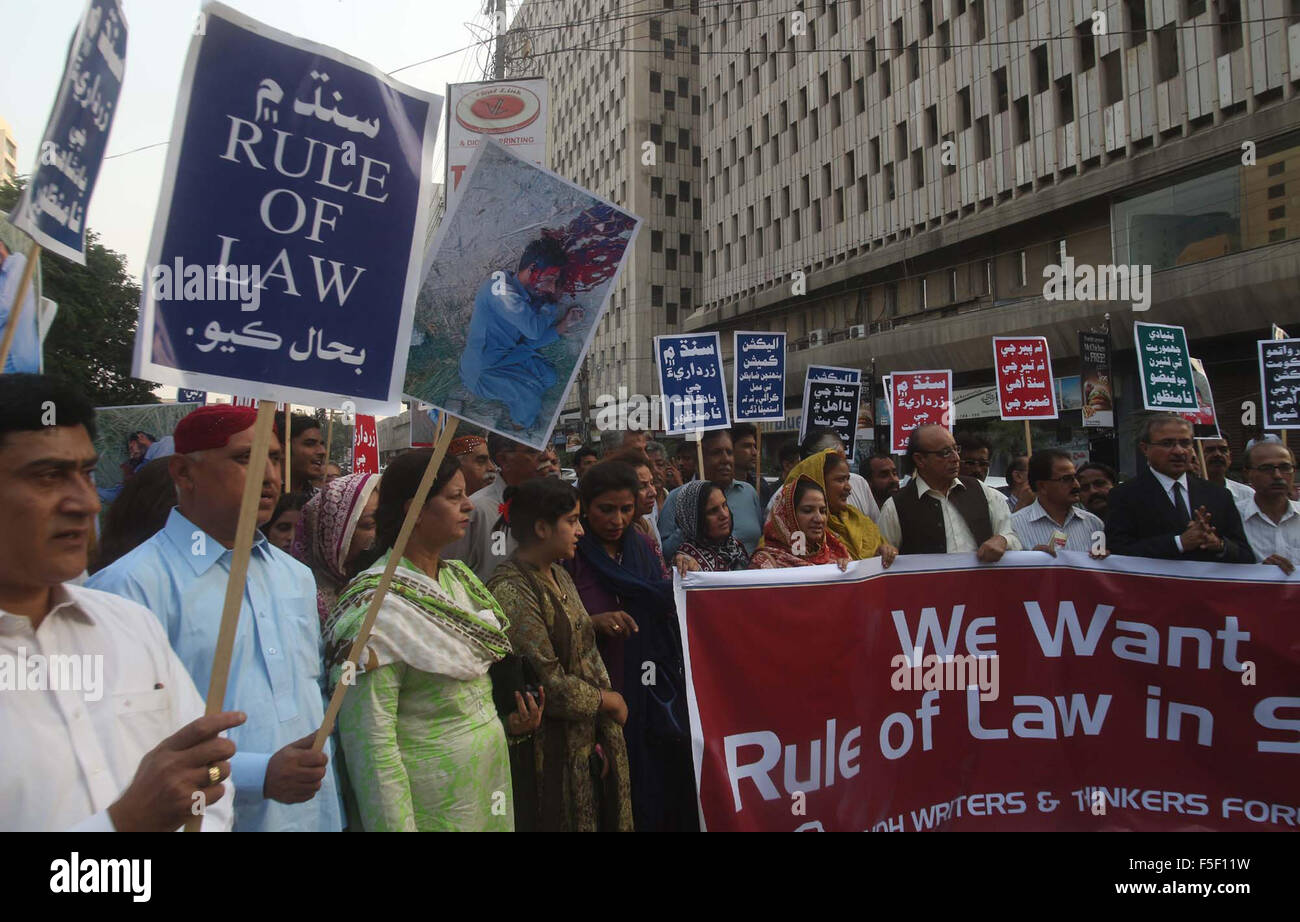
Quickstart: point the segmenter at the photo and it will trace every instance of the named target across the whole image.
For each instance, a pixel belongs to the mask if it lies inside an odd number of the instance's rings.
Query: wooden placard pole
[[[447,422],[439,437],[396,540],[381,579],[375,591],[348,656],[355,669],[365,648],[378,613],[417,520],[425,504],[438,470],[456,430],[459,420],[444,413]],[[340,681],[335,688],[313,744],[313,751],[321,751],[334,726],[348,687],[347,683]]]
[[[334,423],[333,410],[327,410],[328,420],[327,424],[326,441],[327,452],[325,462],[325,475],[328,479],[328,467],[331,462],[332,446],[332,431]]]
[[[696,433],[697,449],[697,478],[701,481],[705,480],[704,469],[703,438],[704,431],[699,429]]]
[[[210,716],[223,710],[234,643],[244,594],[251,551],[257,527],[258,507],[265,473],[275,411],[275,401],[260,400],[241,502],[230,568],[206,701],[205,714]],[[186,832],[200,831],[202,815],[187,820]]]
[[[1202,440],[1195,439],[1196,452],[1199,461],[1201,478],[1208,479],[1208,476],[1203,448]]]
[[[291,423],[291,404],[286,402],[284,412],[282,453],[283,461],[283,477],[282,494],[292,493],[291,470],[291,444],[292,440]]]
[[[756,454],[754,476],[755,484],[754,482],[755,489],[761,493],[762,483],[762,465],[763,461],[761,447],[761,423],[755,423],[756,445]]]
[[[1033,452],[1032,441],[1032,436],[1031,431],[1030,422],[1027,418],[1024,423],[1026,446],[1026,456],[1032,456]]]
[[[3,339],[0,343],[0,374],[3,374],[17,329],[18,322],[27,292],[30,286],[34,271],[39,259],[41,247],[37,244],[27,255],[23,273],[20,279],[15,299],[11,308]]]

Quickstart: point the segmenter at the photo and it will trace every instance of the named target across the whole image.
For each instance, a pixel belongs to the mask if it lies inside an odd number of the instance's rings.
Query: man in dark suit
[[[1148,418],[1137,443],[1148,464],[1148,470],[1110,490],[1106,537],[1110,553],[1151,558],[1236,563],[1255,563],[1231,494],[1224,488],[1190,475],[1194,446],[1192,424],[1181,416],[1164,413]]]

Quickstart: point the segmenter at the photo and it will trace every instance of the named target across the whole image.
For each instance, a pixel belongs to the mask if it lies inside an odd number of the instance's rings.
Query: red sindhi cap
[[[176,453],[183,454],[225,446],[231,436],[253,426],[257,418],[256,408],[230,405],[211,405],[196,409],[178,423],[173,434]]]

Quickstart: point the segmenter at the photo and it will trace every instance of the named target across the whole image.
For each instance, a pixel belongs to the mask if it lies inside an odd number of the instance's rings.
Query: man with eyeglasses
[[[1176,414],[1160,413],[1147,418],[1137,443],[1149,467],[1135,478],[1115,487],[1108,496],[1109,512],[1106,528],[1107,547],[1114,554],[1163,559],[1254,564],[1255,558],[1245,536],[1238,511],[1227,489],[1189,475],[1194,448],[1192,423]]]
[[[1288,448],[1277,442],[1258,442],[1247,449],[1244,460],[1246,473],[1254,492],[1251,497],[1238,503],[1238,509],[1249,544],[1262,563],[1278,565],[1288,576],[1295,571],[1294,562],[1300,558],[1300,503],[1290,499],[1295,471],[1294,457]]]
[[[963,433],[956,438],[961,458],[960,472],[962,476],[971,477],[983,482],[987,479],[990,470],[992,446],[987,439],[980,435],[972,433]],[[1016,500],[1008,495],[1006,499],[1010,511],[1016,508]]]
[[[481,488],[470,497],[473,508],[465,535],[444,549],[442,558],[462,561],[485,583],[496,569],[518,546],[506,525],[500,509],[505,489],[544,475],[539,466],[543,453],[492,432],[487,439],[487,452],[498,473],[496,479]]]
[[[1017,536],[1024,547],[1056,555],[1059,550],[1087,552],[1097,557],[1106,557],[1104,542],[1096,539],[1104,532],[1104,525],[1098,517],[1078,506],[1080,485],[1072,459],[1067,453],[1056,449],[1036,451],[1029,459],[1027,469],[1030,486],[1035,490],[1036,498],[1034,502],[1012,514],[1011,519]]]
[[[882,537],[905,554],[975,552],[979,562],[992,563],[1000,560],[1006,550],[1021,550],[1004,497],[975,477],[960,476],[960,452],[949,430],[944,426],[931,424],[918,427],[909,436],[908,451],[917,471],[914,479],[887,500],[877,522]]]

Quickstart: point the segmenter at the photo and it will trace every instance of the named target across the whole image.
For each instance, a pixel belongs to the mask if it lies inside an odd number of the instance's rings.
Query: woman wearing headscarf
[[[458,460],[444,458],[378,614],[337,720],[347,767],[365,831],[513,831],[511,804],[500,802],[512,790],[506,736],[494,705],[489,667],[510,653],[507,616],[470,569],[458,561],[440,559],[444,548],[463,535],[471,509]],[[379,489],[376,549],[382,555],[341,593],[324,635],[331,688],[342,679],[342,670],[432,452],[418,449],[401,455],[388,466]],[[522,736],[536,729],[542,715],[537,703],[520,699],[519,712],[508,719],[510,734]]]
[[[534,768],[534,792],[516,792],[517,827],[549,831],[631,831],[633,824],[627,755],[621,724],[627,720],[627,706],[620,694],[612,689],[606,669],[597,650],[595,629],[569,574],[560,563],[573,557],[582,534],[579,497],[573,486],[554,478],[537,478],[505,491],[508,524],[519,545],[514,554],[494,571],[488,588],[512,618],[508,632],[515,650],[529,664],[548,693],[547,713],[526,750]],[[522,803],[530,803],[534,815],[520,818],[517,811]]]
[[[852,487],[849,464],[842,450],[836,447],[816,452],[793,467],[786,479],[792,482],[801,477],[807,477],[820,488],[825,498],[827,509],[826,528],[844,545],[851,559],[857,560],[880,556],[884,567],[889,567],[897,555],[897,548],[884,541],[875,523],[866,514],[849,503]]]
[[[773,512],[765,526],[762,545],[752,557],[750,568],[781,568],[836,563],[843,571],[851,559],[848,551],[835,535],[827,529],[828,511],[823,488],[806,475],[790,480],[782,487]]]
[[[683,539],[676,556],[679,569],[721,572],[748,569],[751,560],[742,544],[732,534],[732,520],[723,490],[712,482],[696,480],[684,485],[679,493],[675,510],[675,523]]]
[[[375,538],[380,476],[362,473],[339,477],[329,482],[305,503],[296,527],[290,554],[313,570],[317,587],[317,605],[323,627],[335,605],[339,593],[355,573],[360,556],[370,550]]]
[[[685,697],[684,670],[671,581],[665,578],[648,542],[633,526],[639,482],[634,469],[621,461],[603,461],[590,468],[580,481],[583,532],[573,559],[564,561],[598,635],[598,645],[614,689],[625,698],[629,714],[624,730],[631,772],[631,790],[635,827],[640,831],[697,829],[698,824]]]

